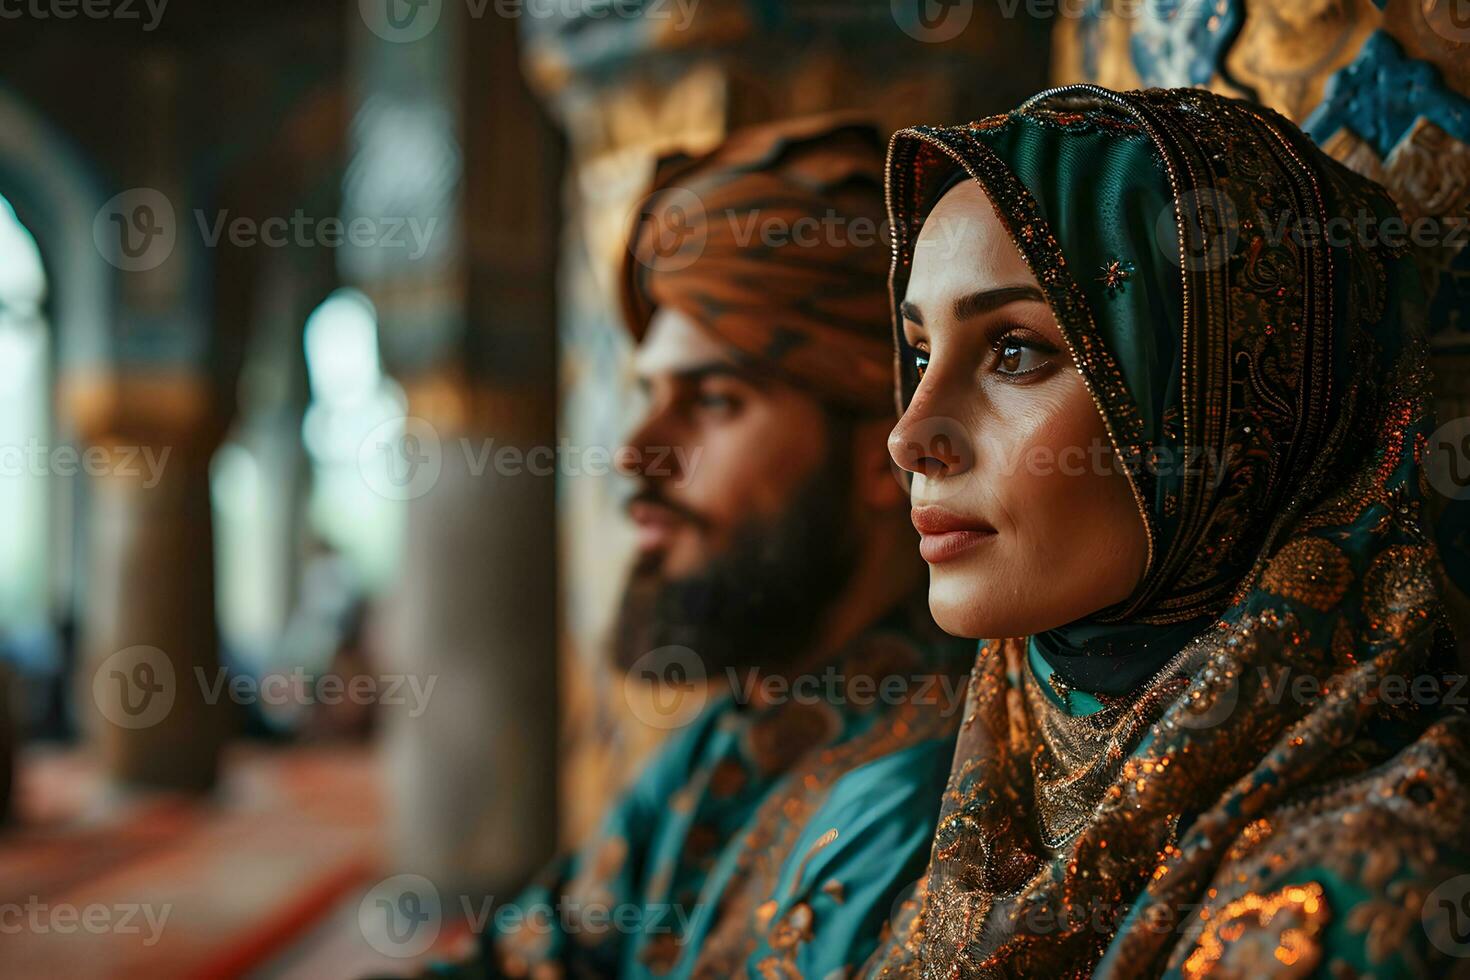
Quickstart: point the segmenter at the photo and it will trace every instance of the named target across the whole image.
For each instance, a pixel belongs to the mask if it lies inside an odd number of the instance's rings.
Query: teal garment
[[[493,975],[563,975],[640,978],[753,975],[823,977],[855,968],[871,954],[893,903],[923,872],[953,751],[972,643],[934,635],[920,643],[913,632],[889,624],[864,636],[829,666],[805,675],[821,682],[774,705],[747,703],[739,691],[710,704],[688,728],[675,734],[606,816],[596,837],[575,854],[559,861],[515,902],[496,911],[482,945]]]
[[[1470,692],[1445,608],[1430,505],[1429,436],[1435,429],[1419,279],[1408,252],[1387,233],[1399,216],[1385,190],[1330,159],[1286,119],[1262,107],[1199,90],[1114,91],[1070,85],[1038,96],[1016,110],[961,126],[904,129],[890,143],[888,184],[895,253],[889,291],[902,301],[926,215],[958,170],[980,186],[1041,289],[1128,480],[1152,546],[1141,583],[1118,605],[1031,637],[983,638],[926,877],[863,974],[880,977],[1444,975],[1470,961]],[[902,400],[911,400],[919,374],[895,310]]]
[[[1198,617],[1179,624],[1115,624],[1102,621],[1095,615],[1031,636],[1032,649],[1067,686],[1093,694],[1116,697],[1125,695],[1157,672],[1177,653],[1188,640],[1204,631],[1214,621],[1212,616]]]

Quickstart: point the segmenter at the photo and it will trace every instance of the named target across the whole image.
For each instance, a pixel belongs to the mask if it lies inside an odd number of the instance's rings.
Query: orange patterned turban
[[[877,129],[863,122],[826,116],[741,130],[706,155],[669,157],[660,162],[653,185],[642,204],[631,235],[622,278],[624,316],[636,339],[641,339],[656,308],[667,306],[682,311],[751,362],[760,363],[821,398],[863,412],[892,412],[894,374],[887,278],[890,249],[882,180],[885,149]]]

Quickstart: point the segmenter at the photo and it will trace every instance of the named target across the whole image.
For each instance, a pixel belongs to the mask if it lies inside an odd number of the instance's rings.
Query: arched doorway
[[[68,463],[52,447],[50,340],[44,309],[49,286],[36,241],[8,201],[0,194],[0,362],[5,368],[0,374],[0,512],[7,516],[0,524],[0,629],[9,637],[30,634],[50,627],[53,609],[50,585],[53,580],[50,507],[52,470]]]

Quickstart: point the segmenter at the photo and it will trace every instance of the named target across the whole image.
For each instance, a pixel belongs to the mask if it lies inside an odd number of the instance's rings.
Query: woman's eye
[[[918,380],[922,380],[926,372],[929,362],[929,351],[914,351],[914,364]]]
[[[1017,376],[1028,374],[1046,366],[1053,351],[1031,343],[1014,338],[1003,338],[996,345],[995,349],[998,359],[996,370],[1000,374]]]

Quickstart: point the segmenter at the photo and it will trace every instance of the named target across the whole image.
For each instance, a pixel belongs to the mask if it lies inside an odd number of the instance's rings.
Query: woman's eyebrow
[[[1019,300],[1028,300],[1046,302],[1044,294],[1037,288],[1028,284],[1021,284],[997,287],[973,292],[957,298],[953,305],[953,316],[956,321],[963,321],[992,311]]]
[[[924,324],[923,318],[920,310],[916,305],[908,301],[905,301],[900,304],[900,311],[903,318],[920,326]]]

